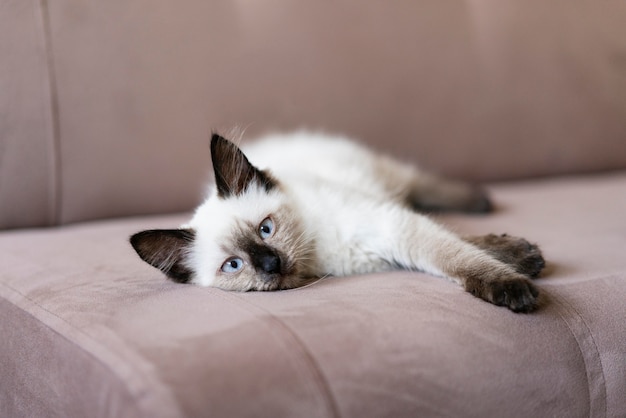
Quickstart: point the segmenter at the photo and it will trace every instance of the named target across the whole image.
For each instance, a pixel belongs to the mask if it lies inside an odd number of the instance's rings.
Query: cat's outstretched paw
[[[505,234],[498,235],[494,234],[490,234],[483,236],[468,237],[464,239],[487,252],[495,258],[513,267],[519,273],[532,278],[537,278],[545,266],[545,261],[539,247],[535,244],[530,243],[526,239]]]
[[[468,292],[484,300],[499,306],[504,306],[514,312],[518,312],[525,313],[533,311],[538,307],[538,302],[539,292],[532,282],[523,276],[519,276],[488,281],[478,280],[468,281],[465,287]]]

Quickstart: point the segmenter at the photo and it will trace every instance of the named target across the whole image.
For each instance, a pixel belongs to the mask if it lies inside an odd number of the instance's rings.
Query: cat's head
[[[133,247],[144,261],[159,269],[174,281],[241,291],[254,290],[273,290],[297,287],[307,282],[313,274],[314,245],[287,190],[269,171],[256,168],[235,144],[214,133],[211,142],[211,153],[215,176],[215,187],[211,196],[198,208],[189,224],[180,229],[142,231],[132,236],[130,240]]]

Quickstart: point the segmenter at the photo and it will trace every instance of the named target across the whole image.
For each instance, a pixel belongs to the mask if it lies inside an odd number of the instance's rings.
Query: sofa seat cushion
[[[488,216],[445,215],[440,219],[462,233],[508,232],[541,244],[548,262],[546,274],[536,282],[545,295],[539,312],[522,315],[480,301],[444,279],[408,272],[325,279],[305,288],[271,293],[236,293],[173,283],[138,259],[128,243],[128,236],[141,229],[177,226],[187,215],[135,218],[79,224],[52,229],[7,231],[0,234],[0,410],[0,416],[170,417],[179,416],[310,416],[333,417],[446,415],[451,416],[626,416],[626,324],[623,305],[626,298],[626,171],[610,174],[492,185],[498,211]]]

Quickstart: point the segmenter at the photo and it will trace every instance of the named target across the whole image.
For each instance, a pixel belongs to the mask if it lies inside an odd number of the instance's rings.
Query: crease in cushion
[[[128,329],[122,330],[120,334],[107,332],[105,324],[87,324],[72,316],[67,320],[38,303],[28,298],[7,284],[2,283],[0,295],[44,325],[60,338],[69,342],[79,351],[77,357],[84,353],[93,358],[119,379],[115,381],[102,380],[115,392],[107,402],[111,401],[116,406],[111,413],[101,416],[134,416],[137,411],[142,411],[141,416],[194,416],[209,411],[222,414],[231,410],[238,414],[250,415],[249,405],[244,404],[238,399],[210,405],[196,397],[194,401],[186,402],[185,386],[176,385],[167,374],[172,373],[184,378],[184,366],[173,365],[159,354],[155,357],[151,338],[144,341],[133,337],[128,343]],[[295,372],[295,379],[286,391],[287,395],[300,392],[299,402],[286,408],[293,408],[302,403],[311,402],[311,416],[330,417],[338,416],[335,406],[311,356],[289,330],[267,312],[252,307],[221,291],[197,288],[175,286],[175,288],[195,291],[197,296],[201,292],[222,300],[234,308],[243,312],[255,326],[244,333],[246,337],[257,338],[254,342],[261,340],[255,332],[272,337],[280,348],[274,357],[283,359],[273,367],[281,366],[282,374]],[[99,405],[99,413],[105,413],[111,409],[98,403],[99,399],[90,399],[86,396],[84,407]],[[211,393],[211,387],[225,378],[217,375],[210,378],[214,383],[206,386],[208,400],[215,398],[215,393]],[[236,332],[228,331],[224,341],[237,340]],[[224,357],[215,359],[222,366],[229,356],[228,349]],[[61,388],[62,397],[74,398],[78,393],[65,393]],[[36,296],[44,302],[50,302],[39,290]],[[96,390],[89,393],[97,398],[100,391]],[[208,333],[207,337],[216,338],[215,333]],[[200,374],[189,378],[204,379]],[[63,381],[55,381],[56,385],[63,385]],[[93,379],[99,381],[98,371]],[[54,381],[56,377],[53,373],[49,378]],[[172,353],[180,354],[179,347]],[[290,414],[284,411],[276,416]],[[236,355],[235,362],[231,368],[238,364]],[[63,353],[55,353],[65,359]],[[81,378],[75,374],[71,379]],[[127,391],[129,396],[124,396],[123,391]],[[54,306],[57,312],[61,306]],[[14,367],[28,367],[22,364]],[[197,371],[196,363],[191,363]],[[267,393],[277,393],[275,389]],[[42,346],[34,344],[40,350]],[[202,360],[200,351],[198,360]],[[75,305],[74,310],[81,305]],[[78,312],[69,312],[74,315]]]
[[[245,294],[246,298],[270,310],[290,327],[316,356],[320,369],[326,374],[343,416],[356,416],[384,414],[428,414],[454,416],[470,411],[478,416],[491,416],[502,410],[502,402],[509,403],[509,416],[517,416],[548,411],[558,415],[574,408],[578,411],[590,411],[584,361],[573,337],[554,304],[534,315],[519,316],[477,300],[447,280],[408,272],[397,272],[384,275],[379,274],[329,279],[306,290],[305,295],[286,294],[279,300],[267,294]],[[537,344],[530,344],[533,335],[538,335]],[[572,400],[564,408],[563,398]],[[559,339],[552,344],[550,339],[553,335]],[[568,387],[559,387],[569,379]]]
[[[626,295],[623,276],[612,274],[609,275],[590,277],[586,281],[569,283],[560,282],[552,284],[546,279],[544,288],[550,290],[550,295],[556,297],[556,303],[563,308],[562,315],[576,339],[581,350],[585,352],[585,364],[589,386],[589,393],[592,404],[592,412],[598,416],[626,416],[626,404],[623,397],[626,389],[626,315],[618,310],[623,308]],[[607,315],[607,312],[617,312],[617,316]]]
[[[296,416],[305,411],[311,417],[338,417],[334,402],[315,362],[300,340],[271,313],[246,302],[245,298],[219,289],[190,286],[182,286],[186,299],[183,303],[194,304],[195,319],[190,321],[190,329],[183,331],[177,336],[166,332],[166,343],[175,344],[168,348],[149,343],[138,348],[145,356],[158,362],[162,378],[170,384],[186,416],[200,416],[204,414],[214,414],[220,416]],[[197,316],[201,311],[200,305],[219,305],[219,313],[214,307],[206,312],[206,328],[202,323],[204,319]],[[187,355],[191,358],[174,364],[165,357]],[[221,318],[214,320],[213,314],[218,314]]]
[[[578,314],[567,313],[558,302],[532,316],[519,317],[479,301],[441,279],[416,276],[408,273],[333,279],[296,293],[235,295],[276,315],[302,342],[307,351],[314,354],[317,369],[324,375],[342,415],[372,413],[376,407],[418,408],[388,394],[371,392],[378,385],[420,397],[423,402],[453,412],[471,406],[476,397],[451,400],[421,382],[434,382],[464,397],[470,390],[485,395],[482,377],[501,379],[487,385],[509,388],[505,395],[515,402],[521,397],[536,403],[525,406],[539,411],[549,409],[564,414],[562,399],[569,399],[566,406],[595,415],[624,415],[624,323],[607,316],[607,312],[623,312],[623,283],[624,259],[619,251],[624,240],[622,214],[615,196],[622,196],[626,172],[589,179],[580,177],[548,182],[498,186],[494,197],[509,208],[484,218],[465,217],[454,223],[474,232],[497,232],[502,226],[513,227],[515,232],[532,231],[531,238],[543,245],[549,260],[566,265],[536,282],[541,287],[575,305]],[[259,369],[249,345],[261,343],[266,351],[276,347],[279,356],[292,340],[265,314],[214,295],[232,296],[217,290],[169,285],[160,274],[138,260],[125,239],[135,230],[176,225],[184,220],[182,216],[128,219],[71,226],[50,230],[10,231],[0,234],[1,281],[62,316],[81,330],[108,339],[99,325],[109,326],[145,358],[153,354],[167,369],[155,379],[170,377],[169,386],[185,381],[194,372],[199,384],[212,388],[241,382],[237,376],[214,377],[203,373],[190,355],[210,350],[218,357],[210,364],[213,370],[224,370],[219,358],[233,358],[233,346],[241,348],[236,364],[252,368],[240,372],[243,380]],[[455,346],[468,340],[471,360],[483,357],[485,352],[499,354],[493,361],[497,368],[486,372],[474,369],[471,362],[459,370],[452,369]],[[432,351],[432,342],[423,343],[410,334],[418,325],[437,346],[450,347],[448,353]],[[314,406],[324,401],[317,385],[301,381]],[[311,364],[296,364],[296,377],[311,378]],[[519,346],[524,361],[503,364],[501,355],[513,355]],[[207,395],[193,386],[195,407],[202,407]],[[146,316],[155,329],[144,330],[134,317]],[[592,357],[601,354],[600,363],[580,357],[588,345]],[[536,362],[531,376],[521,372],[527,361]],[[274,368],[282,363],[270,353],[262,353]],[[486,408],[495,408],[502,396],[495,392]],[[190,408],[183,392],[175,395],[181,407]],[[383,316],[377,320],[376,311],[357,304],[373,303]],[[436,322],[445,319],[449,325],[441,334]],[[586,337],[587,328],[593,330],[593,342]],[[484,322],[489,329],[471,328]],[[179,361],[189,367],[180,373]],[[288,389],[298,390],[288,378]],[[607,401],[594,398],[603,395],[603,385]],[[291,353],[284,361],[300,357]],[[389,373],[390,367],[398,367],[397,373]],[[358,346],[366,336],[369,344]],[[197,320],[184,320],[192,313]],[[185,392],[186,386],[171,389]],[[398,334],[403,329],[411,338]],[[22,298],[17,293],[5,297]],[[582,234],[586,240],[575,240]]]
[[[584,361],[587,378],[589,406],[591,412],[590,416],[607,416],[607,396],[605,379],[600,354],[592,333],[583,316],[574,305],[570,303],[561,295],[551,292],[550,295],[552,302],[559,305],[559,314],[563,321],[567,326],[578,345],[578,348]]]
[[[324,401],[326,412],[322,415],[330,417],[340,417],[338,406],[329,384],[314,355],[304,342],[290,326],[278,316],[262,306],[254,303],[249,299],[243,298],[234,293],[220,293],[220,297],[233,300],[238,306],[245,306],[244,309],[249,310],[254,314],[261,314],[266,315],[274,332],[282,335],[281,339],[291,346],[295,351],[295,356],[300,358],[299,362],[311,377],[317,392],[319,392]]]

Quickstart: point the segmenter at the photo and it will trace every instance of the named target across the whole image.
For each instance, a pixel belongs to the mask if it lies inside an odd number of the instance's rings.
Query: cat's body
[[[519,238],[490,235],[483,237],[460,238],[419,213],[415,209],[456,210],[482,213],[491,209],[489,201],[480,189],[439,178],[375,153],[343,138],[303,132],[295,134],[272,136],[246,147],[243,153],[233,144],[217,135],[213,137],[211,147],[217,185],[188,223],[177,230],[139,232],[130,240],[142,259],[159,268],[174,280],[233,290],[273,290],[297,287],[323,276],[338,276],[385,271],[401,268],[421,271],[450,278],[478,297],[516,311],[528,311],[535,308],[538,292],[528,278],[538,275],[544,263],[538,248]]]

